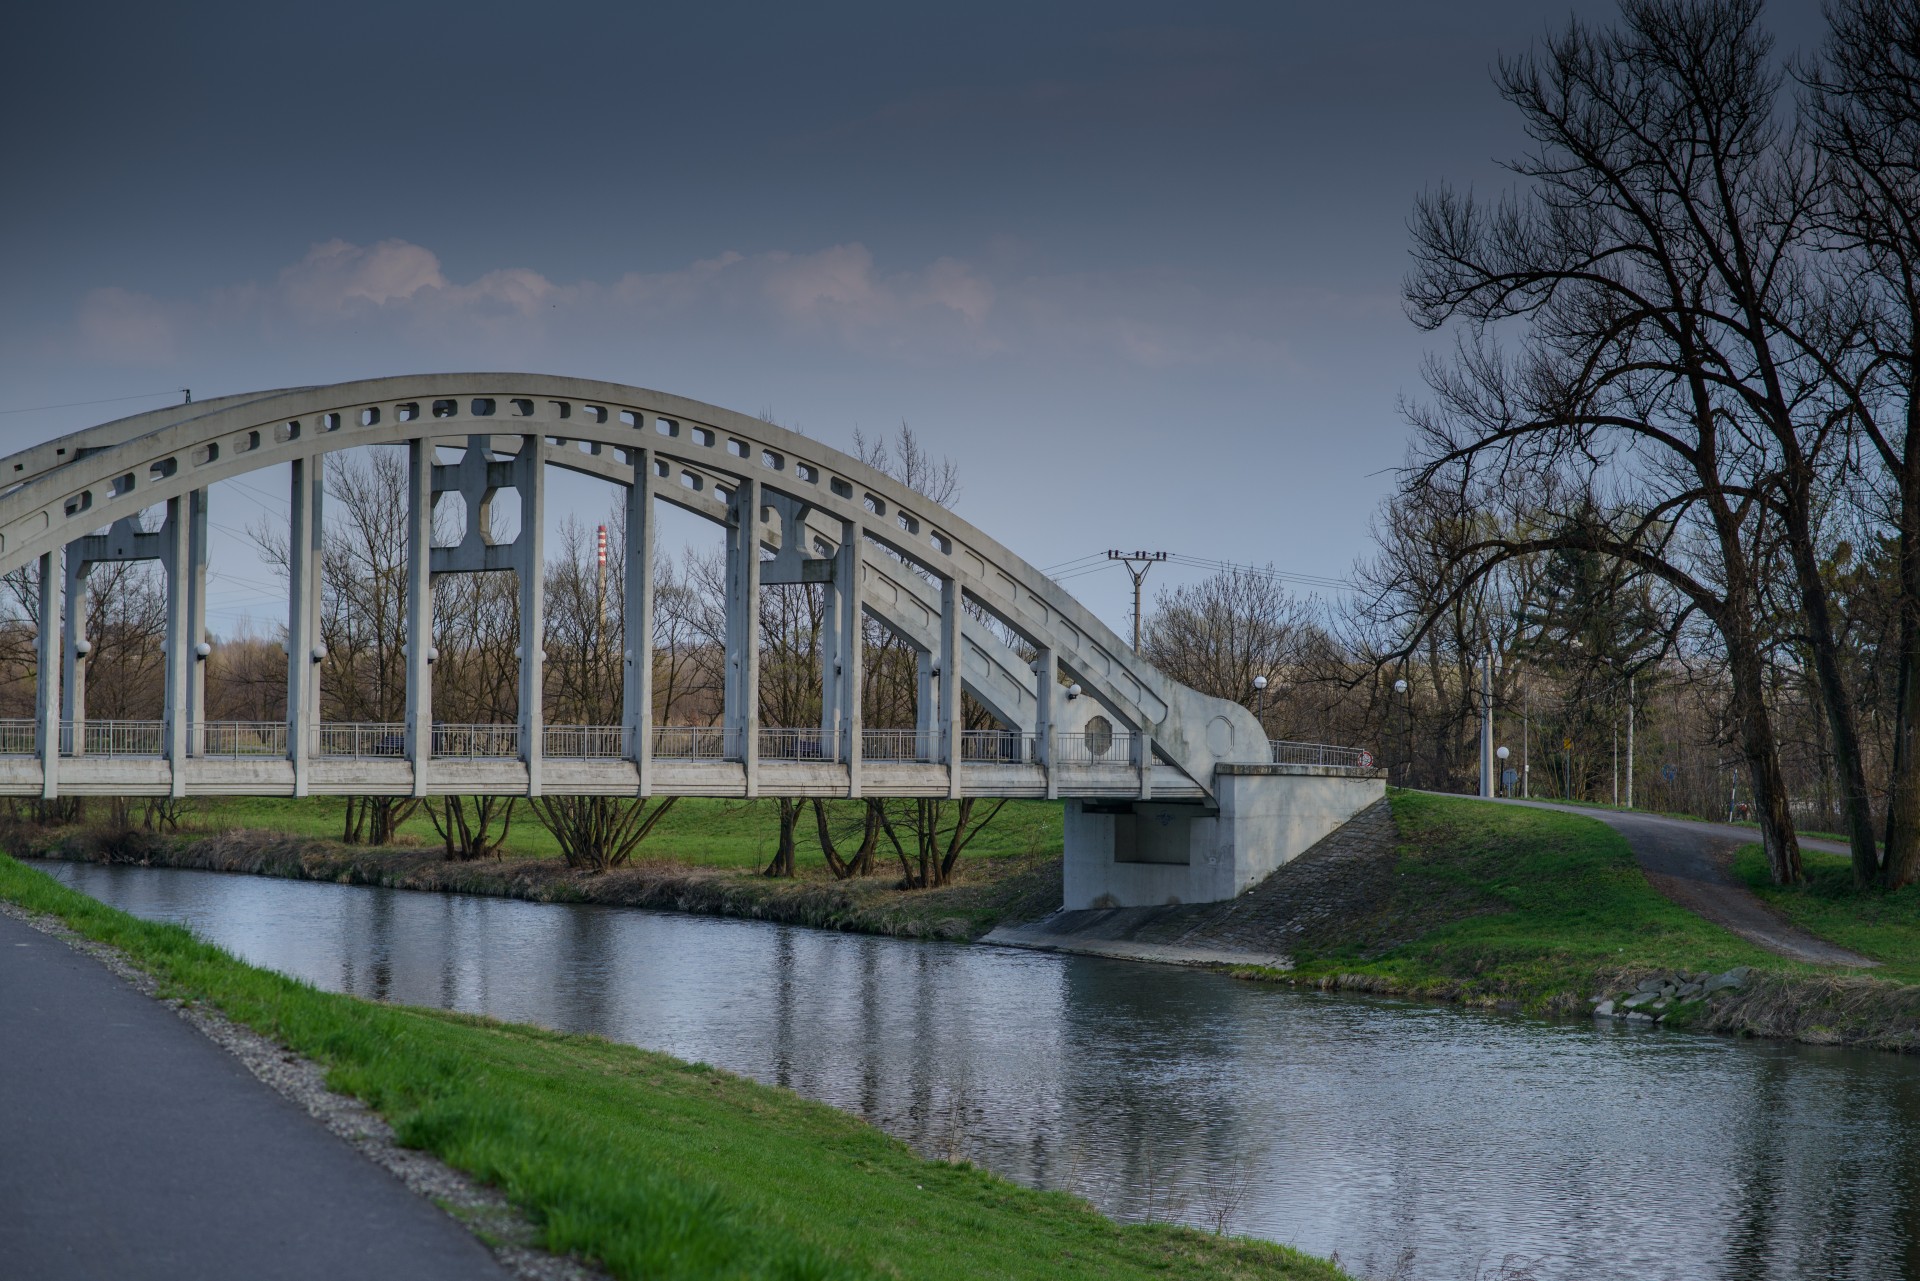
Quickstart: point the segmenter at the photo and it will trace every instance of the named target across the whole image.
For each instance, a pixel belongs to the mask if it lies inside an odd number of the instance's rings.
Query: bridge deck
[[[172,763],[160,757],[70,756],[59,760],[56,779],[61,795],[168,795],[173,783]],[[194,757],[182,762],[187,796],[294,796],[294,769],[289,760]],[[347,758],[314,760],[309,769],[310,794],[409,794],[413,788],[413,767],[407,759]],[[427,768],[428,794],[528,794],[528,769],[517,759],[434,759]],[[661,759],[650,766],[651,792],[660,795],[746,797],[746,768],[738,761]],[[640,785],[634,762],[618,759],[548,760],[541,762],[543,794],[635,795]],[[849,793],[849,767],[829,761],[761,761],[758,794],[764,796],[846,797]],[[946,765],[915,762],[865,762],[861,767],[862,791],[869,796],[946,796],[950,788]],[[968,796],[1044,798],[1048,791],[1046,773],[1040,765],[965,762],[960,765],[960,787]],[[1125,799],[1141,795],[1140,771],[1128,764],[1055,766],[1058,796],[1091,799]],[[39,761],[25,757],[0,757],[0,796],[40,796],[43,782]],[[1201,799],[1204,792],[1176,768],[1156,764],[1151,781],[1157,799]]]

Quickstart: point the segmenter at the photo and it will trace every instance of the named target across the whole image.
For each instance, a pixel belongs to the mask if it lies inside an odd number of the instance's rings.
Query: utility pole
[[[1523,700],[1523,762],[1521,772],[1522,798],[1530,798],[1530,685],[1523,682],[1522,686]]]
[[[1482,706],[1480,752],[1480,785],[1479,794],[1482,798],[1491,799],[1495,796],[1494,779],[1494,757],[1492,711],[1492,678],[1493,654],[1490,647],[1484,657],[1481,687]]]
[[[1166,551],[1149,552],[1136,550],[1131,552],[1109,549],[1106,554],[1109,561],[1117,561],[1124,564],[1132,580],[1133,590],[1133,625],[1132,646],[1137,653],[1141,643],[1141,606],[1143,581],[1153,565],[1164,561],[1169,557]]]
[[[1627,724],[1626,800],[1626,807],[1631,810],[1634,804],[1634,722],[1635,676],[1629,676],[1629,702]]]
[[[607,598],[606,583],[607,561],[607,529],[604,524],[597,527],[597,598],[600,633],[604,641],[607,623]]]

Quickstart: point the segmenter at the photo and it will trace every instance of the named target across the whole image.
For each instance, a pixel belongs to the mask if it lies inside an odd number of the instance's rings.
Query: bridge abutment
[[[1064,906],[1070,910],[1218,901],[1235,898],[1384,796],[1384,772],[1308,766],[1220,764],[1215,775],[1217,807],[1177,802],[1067,800],[1064,829]]]

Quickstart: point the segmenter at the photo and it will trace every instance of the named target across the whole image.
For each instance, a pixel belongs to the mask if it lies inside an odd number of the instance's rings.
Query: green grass
[[[1722,970],[1738,965],[1790,970],[1806,970],[1763,951],[1661,897],[1639,870],[1623,838],[1597,820],[1566,813],[1396,791],[1390,797],[1403,840],[1393,898],[1383,914],[1389,921],[1436,921],[1410,941],[1380,949],[1357,946],[1297,957],[1296,978],[1367,975],[1403,992],[1514,999],[1531,1005],[1570,991],[1583,991],[1597,973],[1627,969]]]
[[[1849,856],[1801,849],[1806,879],[1799,885],[1778,888],[1772,884],[1763,848],[1758,843],[1744,846],[1735,854],[1734,875],[1790,920],[1822,938],[1882,962],[1875,976],[1907,983],[1920,983],[1920,884],[1889,893],[1880,889],[1856,890]]]
[[[533,1219],[547,1248],[597,1259],[616,1277],[1082,1277],[1086,1278],[1237,1277],[1340,1281],[1337,1268],[1283,1247],[1160,1225],[1119,1226],[1067,1194],[1029,1191],[972,1167],[920,1160],[902,1144],[834,1109],[697,1064],[601,1040],[424,1009],[387,1006],[324,992],[243,963],[176,926],[143,922],[72,891],[8,857],[0,856],[0,896],[122,950],[159,979],[166,994],[204,1002],[327,1066],[331,1086],[365,1099],[394,1125],[400,1139],[498,1186]]]
[[[641,849],[642,858],[667,858],[699,866],[741,868],[764,866],[772,857],[778,834],[777,807],[772,800],[680,799]],[[187,822],[195,829],[213,832],[242,828],[337,840],[342,832],[345,798],[315,797],[310,798],[223,798],[202,800]],[[967,848],[966,859],[995,858],[1061,850],[1063,808],[1058,802],[1012,801]],[[517,806],[505,854],[514,858],[558,858],[557,843],[527,806]],[[802,866],[824,866],[810,812],[798,829],[796,859]],[[437,846],[440,840],[422,809],[400,828],[401,839]]]

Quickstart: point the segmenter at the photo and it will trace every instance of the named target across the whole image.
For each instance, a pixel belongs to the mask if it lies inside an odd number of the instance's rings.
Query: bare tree
[[[1840,0],[1828,8],[1830,30],[1823,63],[1806,71],[1808,116],[1828,164],[1821,219],[1831,237],[1842,287],[1865,311],[1858,344],[1833,360],[1830,371],[1842,391],[1850,423],[1865,441],[1861,461],[1884,478],[1896,537],[1897,679],[1883,883],[1892,889],[1920,880],[1920,4],[1913,0]],[[1856,858],[1856,872],[1871,871]]]
[[[1420,437],[1413,487],[1446,482],[1479,500],[1514,488],[1569,499],[1541,537],[1481,539],[1471,549],[1487,563],[1555,549],[1603,554],[1656,576],[1712,622],[1725,643],[1734,709],[1774,878],[1785,883],[1801,875],[1768,696],[1768,654],[1756,623],[1762,602],[1755,564],[1777,536],[1800,586],[1801,620],[1834,728],[1854,842],[1871,844],[1857,750],[1819,572],[1812,502],[1832,422],[1810,409],[1820,385],[1780,326],[1800,281],[1810,184],[1804,153],[1777,125],[1778,78],[1754,0],[1626,0],[1620,28],[1597,31],[1575,22],[1537,54],[1500,63],[1499,90],[1521,113],[1537,150],[1510,165],[1530,185],[1526,195],[1490,205],[1443,188],[1419,201],[1414,218],[1416,268],[1406,287],[1411,314],[1428,329],[1459,321],[1466,330],[1452,361],[1429,370],[1436,404],[1414,414]],[[1517,327],[1522,354],[1510,361],[1494,346],[1497,336]]]

